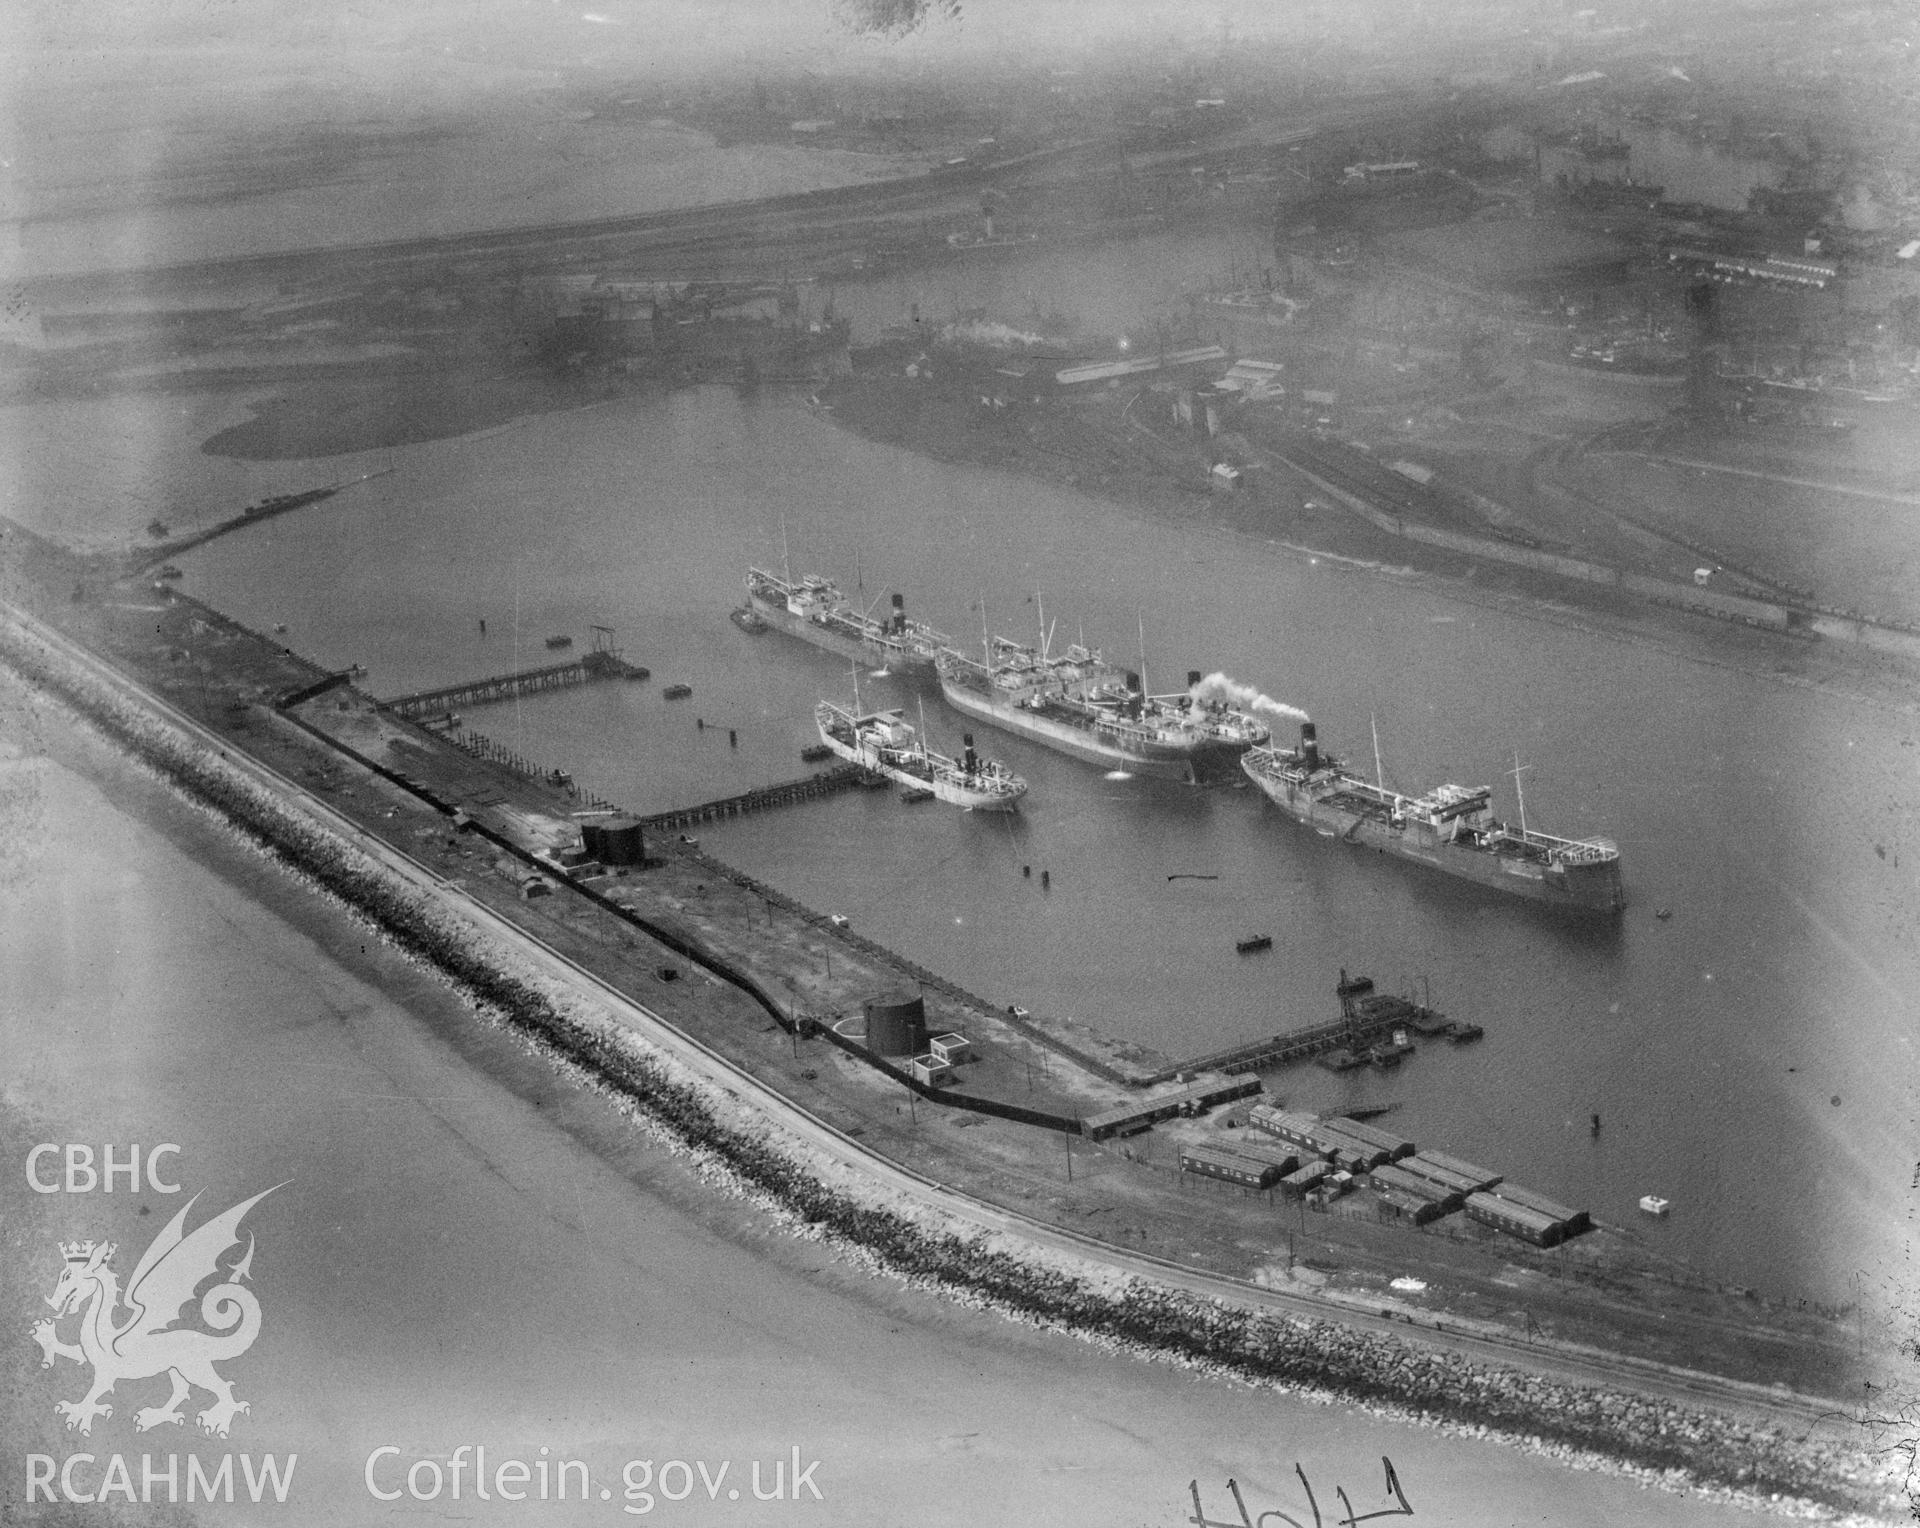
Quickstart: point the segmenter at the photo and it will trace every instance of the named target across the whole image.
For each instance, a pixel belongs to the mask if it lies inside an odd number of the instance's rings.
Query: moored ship
[[[894,593],[887,619],[877,620],[859,610],[833,583],[814,575],[795,580],[758,569],[750,569],[746,579],[748,610],[779,631],[867,665],[900,673],[932,674],[935,653],[952,639],[905,615],[903,596]]]
[[[965,737],[963,754],[959,761],[929,750],[899,709],[864,714],[821,701],[814,714],[822,743],[837,756],[894,780],[912,791],[928,792],[941,801],[971,810],[1012,811],[1027,790],[1027,783],[997,761],[979,757],[969,734]]]
[[[1405,796],[1344,770],[1333,756],[1320,751],[1313,723],[1306,722],[1297,749],[1254,748],[1241,759],[1242,770],[1284,813],[1324,834],[1402,857],[1489,887],[1562,908],[1595,913],[1616,913],[1625,903],[1618,846],[1606,839],[1569,840],[1526,828],[1506,824],[1491,815],[1489,790],[1446,783],[1418,797]]]
[[[1249,715],[1199,694],[1200,673],[1189,673],[1189,690],[1177,695],[1147,696],[1139,676],[1107,664],[1098,652],[1074,643],[1057,657],[999,636],[990,642],[991,663],[978,662],[950,648],[938,654],[937,668],[944,697],[955,709],[1078,759],[1113,769],[1197,782],[1230,776],[1234,763],[1250,748],[1267,740],[1270,729]]]

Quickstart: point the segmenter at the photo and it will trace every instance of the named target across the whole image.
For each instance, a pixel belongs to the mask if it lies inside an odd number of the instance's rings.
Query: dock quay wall
[[[796,1021],[747,973],[665,925],[643,917],[600,893],[594,888],[572,880],[550,862],[538,858],[506,836],[469,817],[462,822],[462,830],[483,840],[525,866],[636,928],[686,960],[741,990],[755,1001],[782,1029],[792,1031]],[[320,743],[452,819],[459,809],[423,784],[377,762],[299,716],[283,708],[278,715]]]
[[[813,1019],[791,1014],[752,976],[725,957],[575,880],[483,823],[467,818],[461,827],[566,890],[637,929],[686,960],[745,993],[783,1030],[825,1040],[931,1102],[1050,1129],[1082,1133],[1079,1119],[922,1084],[909,1073]],[[380,764],[302,718],[283,709],[283,718],[336,752],[451,818],[458,809],[421,783]],[[819,915],[698,851],[686,851],[708,869],[810,921],[821,922]],[[860,946],[869,954],[919,975],[921,971],[885,948],[838,929],[836,935]],[[945,990],[955,1000],[1006,1019],[990,1006],[926,972],[922,979]],[[857,774],[866,774],[856,766],[845,766]]]
[[[472,998],[627,1100],[653,1126],[795,1221],[861,1250],[884,1270],[1075,1335],[1225,1369],[1254,1382],[1295,1387],[1344,1402],[1401,1407],[1414,1416],[1595,1454],[1765,1502],[1770,1492],[1850,1510],[1892,1511],[1878,1483],[1858,1473],[1852,1448],[1673,1402],[1534,1374],[1317,1317],[1289,1315],[1181,1291],[1144,1276],[1096,1283],[965,1229],[951,1231],[824,1181],[765,1132],[726,1123],[716,1111],[717,1095],[632,1038],[563,1011],[551,994],[522,979],[470,928],[439,911],[433,895],[367,857],[344,838],[220,758],[218,741],[197,739],[146,696],[94,671],[20,621],[0,619],[0,662],[45,690],[163,779],[366,918]]]
[[[1109,1082],[1134,1089],[1165,1078],[1116,1065],[974,993],[850,929],[836,929],[835,937],[868,955],[887,962],[920,985],[1006,1025],[1036,1045],[1051,1051]],[[697,848],[683,846],[678,852],[697,861],[709,871],[791,913],[823,924],[826,918],[775,889]]]
[[[485,824],[468,818],[461,827],[568,891],[639,930],[683,958],[748,995],[781,1029],[804,1038],[820,1038],[932,1103],[1074,1134],[1082,1133],[1079,1119],[923,1084],[911,1074],[810,1016],[789,1014],[747,971],[667,926],[646,918],[588,885],[575,881]],[[285,719],[361,766],[450,817],[457,809],[425,786],[374,761],[300,717],[283,711]],[[790,912],[817,922],[819,916],[757,883],[750,883],[758,895],[778,898]],[[727,871],[709,856],[689,851],[706,868],[742,884],[749,879]],[[900,965],[899,956],[854,935],[851,939],[879,958]],[[856,766],[845,766],[859,776],[867,773]],[[961,994],[958,1000],[984,1006]]]

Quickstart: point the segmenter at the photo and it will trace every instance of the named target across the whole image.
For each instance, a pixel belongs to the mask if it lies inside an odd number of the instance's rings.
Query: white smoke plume
[[[1222,672],[1214,672],[1203,679],[1189,691],[1197,702],[1222,703],[1253,714],[1265,714],[1304,722],[1310,719],[1303,710],[1271,698],[1253,687],[1234,680]]]
[[[1018,330],[999,322],[980,320],[951,323],[942,328],[942,338],[951,341],[964,341],[983,345],[1001,347],[1024,347],[1057,346],[1063,342],[1034,333]]]

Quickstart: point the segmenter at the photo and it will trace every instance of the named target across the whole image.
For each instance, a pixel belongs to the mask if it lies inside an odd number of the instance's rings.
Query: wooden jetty
[[[1183,1061],[1157,1074],[1151,1081],[1166,1081],[1184,1073],[1218,1072],[1230,1075],[1263,1070],[1344,1050],[1358,1059],[1353,1064],[1364,1064],[1371,1049],[1400,1029],[1425,1035],[1450,1034],[1460,1027],[1432,1009],[1400,997],[1376,992],[1369,978],[1349,978],[1343,970],[1337,991],[1343,1011],[1338,1019],[1257,1040]]]
[[[792,804],[857,788],[882,788],[891,783],[884,777],[850,763],[804,778],[751,790],[742,794],[688,807],[654,814],[641,819],[644,827],[656,830],[680,830],[699,823]]]
[[[611,648],[597,648],[593,651],[565,662],[486,678],[381,701],[382,707],[406,719],[418,720],[447,713],[457,708],[484,705],[598,680],[639,680],[649,678],[648,669],[630,664]]]

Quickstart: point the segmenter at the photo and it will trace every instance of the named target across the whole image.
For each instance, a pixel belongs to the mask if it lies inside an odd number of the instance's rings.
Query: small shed
[[[953,1066],[974,1059],[971,1043],[965,1036],[957,1033],[946,1033],[932,1038],[929,1042],[929,1052],[944,1065]]]

